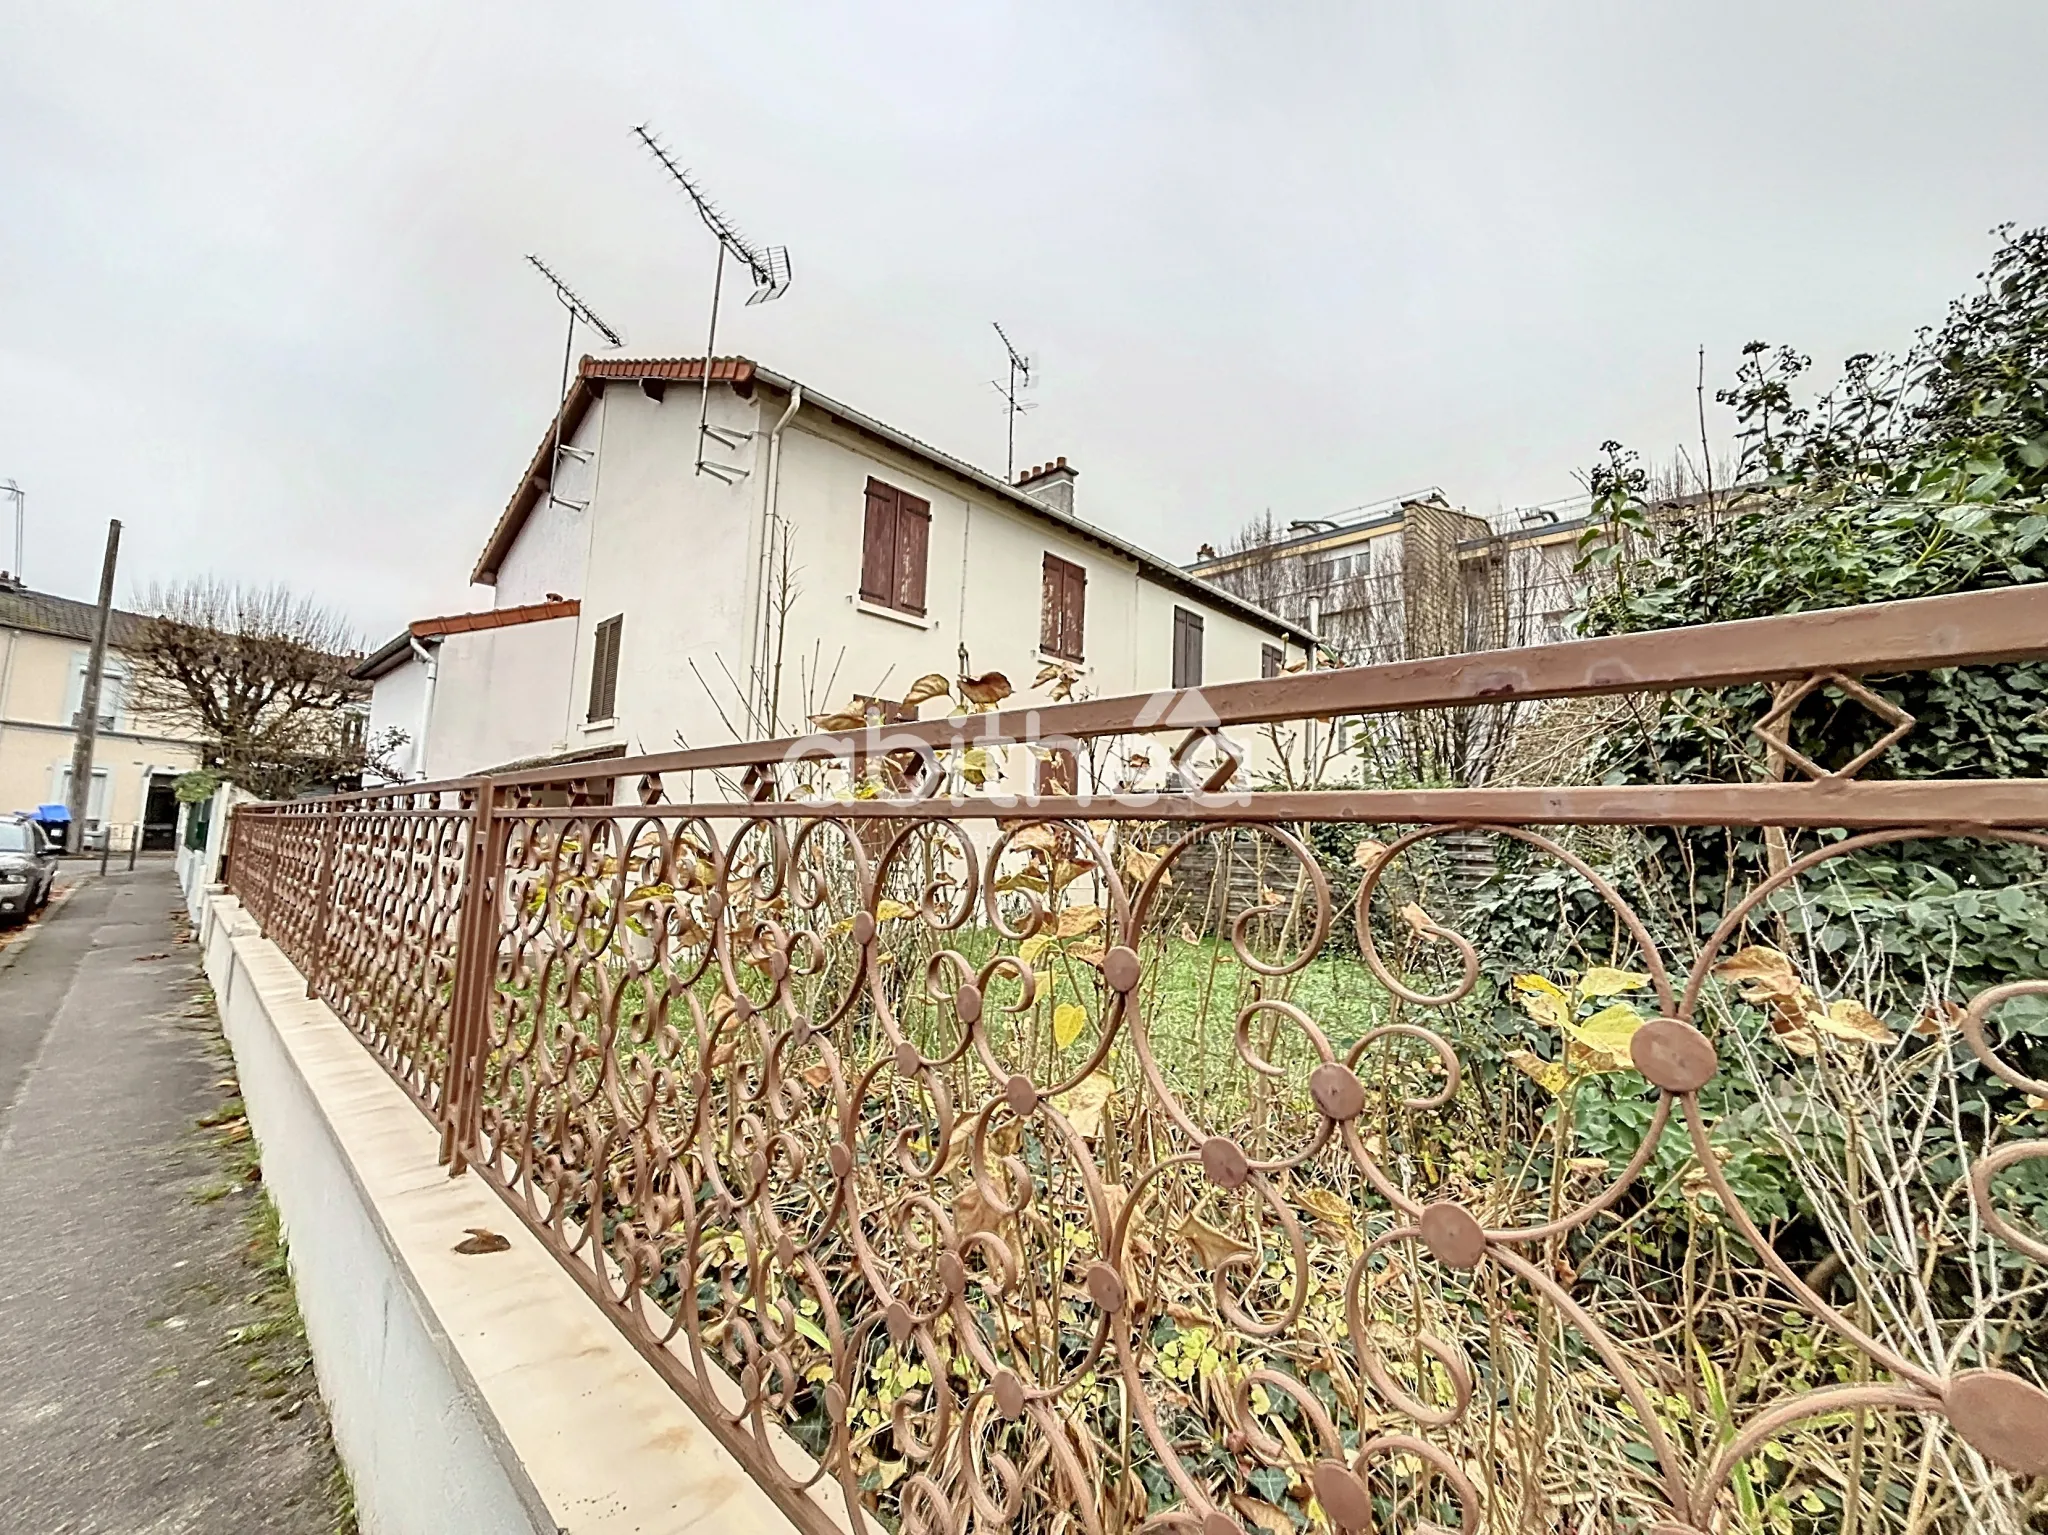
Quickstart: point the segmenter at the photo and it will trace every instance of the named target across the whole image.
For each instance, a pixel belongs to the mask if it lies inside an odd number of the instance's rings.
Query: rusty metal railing
[[[2048,592],[2020,589],[1215,687],[1196,699],[1104,700],[238,810],[230,844],[231,890],[442,1131],[445,1159],[486,1179],[802,1528],[1666,1530],[1976,1527],[1984,1508],[1946,1483],[2010,1491],[2048,1473],[2048,1414],[2031,1311],[2048,1243],[2009,1207],[2008,1183],[2048,1155],[2021,1112],[1971,1127],[1932,1207],[1872,1226],[1869,1181],[1935,1175],[1856,1142],[1883,1114],[1872,1091],[1987,1076],[2048,1104],[2048,1091],[1994,1035],[2000,1009],[2048,990],[2029,974],[1951,1000],[1929,979],[1912,1024],[1827,989],[1843,972],[1799,925],[1799,900],[1875,850],[1940,839],[2048,850],[2048,780],[1863,779],[1912,720],[1855,679],[2048,656]],[[1758,683],[1782,685],[1758,719],[1777,771],[1743,783],[1233,792],[1250,769],[1226,727]],[[1623,892],[1627,827],[1773,828],[1768,871],[1704,921]],[[1839,1223],[1751,1215],[1727,1129],[1796,1141],[1783,1102],[1820,1103],[1853,1187]],[[1526,889],[1543,868],[1596,909],[1569,970],[1484,946],[1463,928],[1516,891],[1475,892],[1444,844],[1485,837]],[[1089,752],[1089,795],[999,800],[961,791],[963,763],[1054,738]],[[1788,713],[1819,689],[1885,715],[1884,742],[1836,772],[1786,750]],[[1583,1154],[1586,1104],[1632,1119],[1632,1145]],[[1525,1016],[1556,1049],[1506,1051],[1502,1015]],[[1956,1263],[1993,1276],[1990,1302],[1936,1284]],[[1740,1307],[1708,1301],[1708,1273],[1744,1275]],[[1787,1241],[1833,1248],[1833,1266],[1794,1266]],[[1685,1270],[1643,1256],[1658,1230]],[[1969,1251],[1932,1234],[1953,1217]]]

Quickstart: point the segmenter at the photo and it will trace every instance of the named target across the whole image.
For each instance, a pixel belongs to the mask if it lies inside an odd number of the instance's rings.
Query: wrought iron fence
[[[2023,909],[2048,847],[2048,780],[1863,779],[1913,722],[1865,678],[2048,656],[2048,594],[2016,590],[1228,685],[1191,699],[1104,700],[238,810],[230,843],[230,889],[443,1132],[446,1159],[485,1178],[802,1528],[1653,1530],[1982,1527],[2048,1471],[2039,1142],[2027,1115],[2048,1102],[2031,1039],[2005,1022],[2048,994],[2048,978],[2014,973],[1954,996],[1954,974],[1826,912],[1844,876],[1880,850],[1968,845],[2022,849],[2004,884],[1956,894]],[[1756,782],[1234,791],[1255,767],[1222,731],[1264,731],[1269,765],[1303,722],[1744,685],[1773,682]],[[1057,737],[1087,756],[1087,797],[960,793],[972,764]],[[1834,771],[1791,748],[1797,710],[1868,707],[1870,748]],[[1702,909],[1691,828],[1750,838],[1758,874]],[[2011,1090],[1976,1119],[1947,1113],[1962,1091]]]

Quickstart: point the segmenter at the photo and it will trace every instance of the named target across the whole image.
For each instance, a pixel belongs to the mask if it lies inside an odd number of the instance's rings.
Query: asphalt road
[[[0,973],[0,1359],[0,1528],[17,1535],[238,1535],[242,1532],[328,1532],[334,1525],[325,1424],[310,1380],[253,1380],[245,1339],[267,1315],[249,1255],[253,1189],[222,1182],[230,1154],[194,1121],[222,1111],[232,1072],[199,976],[198,953],[173,920],[179,896],[167,862],[105,877],[67,872],[81,886]]]

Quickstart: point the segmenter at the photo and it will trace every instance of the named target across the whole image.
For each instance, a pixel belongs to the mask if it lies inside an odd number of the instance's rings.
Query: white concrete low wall
[[[207,896],[200,935],[271,1195],[282,1215],[297,1293],[339,1453],[352,1478],[364,1535],[659,1535],[666,1531],[785,1535],[794,1528],[487,1186],[474,1176],[451,1179],[437,1162],[434,1129],[324,1004],[305,999],[300,975],[229,896]],[[471,1226],[505,1234],[509,1250],[465,1257],[452,1250]]]

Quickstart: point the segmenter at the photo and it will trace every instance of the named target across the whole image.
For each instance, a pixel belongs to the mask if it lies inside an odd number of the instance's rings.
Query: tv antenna
[[[625,345],[624,337],[595,313],[581,297],[537,255],[529,253],[526,259],[551,285],[568,315],[564,355],[549,472],[548,491],[550,501],[582,510],[589,504],[570,502],[558,497],[555,492],[561,457],[565,452],[582,461],[589,456],[576,449],[567,447],[561,442],[562,422],[561,402],[568,396],[576,327],[579,321],[602,336],[610,349]]]
[[[24,581],[22,568],[24,557],[25,493],[15,480],[11,478],[0,482],[0,495],[13,500],[15,515],[14,559],[11,573],[17,581]]]
[[[696,472],[712,474],[731,485],[747,471],[709,461],[704,454],[707,438],[731,449],[741,446],[745,436],[710,426],[708,408],[725,261],[728,256],[747,268],[755,287],[745,302],[749,306],[773,301],[787,292],[791,279],[791,264],[786,246],[753,246],[643,122],[632,130],[686,196],[718,245],[702,379]]]
[[[1008,383],[991,381],[991,385],[1004,399],[1006,406],[1006,482],[1014,482],[1014,443],[1016,419],[1021,414],[1035,407],[1035,403],[1019,397],[1033,385],[1034,361],[1019,353],[998,322],[991,323],[1004,345],[1008,356]]]

